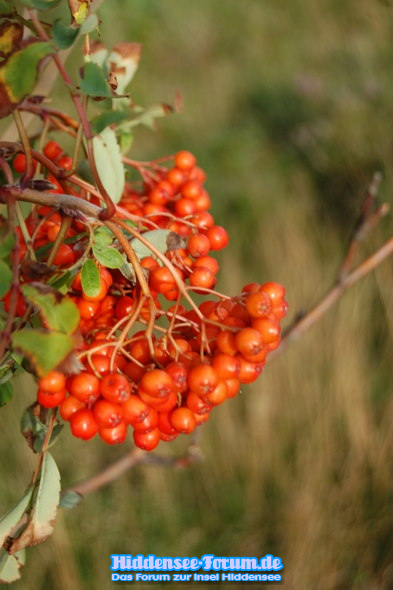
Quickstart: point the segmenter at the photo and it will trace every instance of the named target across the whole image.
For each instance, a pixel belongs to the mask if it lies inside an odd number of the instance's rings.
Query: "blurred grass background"
[[[352,230],[366,185],[375,169],[385,174],[380,197],[391,202],[392,181],[393,27],[391,2],[362,0],[342,2],[336,0],[248,1],[113,0],[102,4],[102,39],[110,46],[122,39],[144,43],[141,66],[132,84],[132,96],[137,103],[171,102],[177,89],[184,97],[184,113],[160,121],[158,133],[139,130],[131,154],[135,159],[152,159],[182,148],[192,150],[207,173],[215,218],[230,231],[231,243],[221,255],[221,290],[237,293],[245,282],[275,280],[286,285],[290,311],[287,323],[324,293],[332,282]],[[156,467],[138,467],[107,488],[87,497],[79,508],[60,513],[54,536],[41,546],[29,550],[22,578],[13,588],[93,590],[110,588],[110,553],[199,556],[205,553],[240,556],[274,554],[283,558],[285,587],[297,590],[388,590],[393,588],[393,498],[392,443],[393,280],[391,260],[350,290],[320,323],[268,365],[258,383],[243,388],[241,396],[215,411],[202,431],[203,461],[182,471]],[[19,377],[15,402],[1,411],[1,513],[21,495],[35,463],[21,436],[14,438],[21,410],[35,398],[33,385]],[[94,440],[85,444],[72,439],[67,428],[53,451],[62,473],[64,487],[94,473],[125,452]],[[364,256],[382,243],[391,230],[391,217],[385,220],[361,248]],[[163,453],[180,453],[186,441],[160,447]]]

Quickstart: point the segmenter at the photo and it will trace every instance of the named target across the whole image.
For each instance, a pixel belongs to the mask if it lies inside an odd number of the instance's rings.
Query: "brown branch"
[[[199,460],[201,455],[195,440],[192,440],[184,454],[180,456],[172,457],[162,456],[136,448],[126,454],[100,472],[66,489],[62,493],[63,496],[70,492],[78,493],[81,497],[96,491],[109,484],[138,464],[155,465],[166,467],[185,467]]]
[[[393,236],[386,243],[361,263],[351,272],[338,281],[322,298],[318,303],[314,306],[299,319],[295,320],[291,326],[285,331],[280,346],[277,350],[272,352],[269,358],[273,358],[284,350],[290,342],[296,340],[306,331],[324,316],[333,305],[344,293],[347,289],[376,268],[388,257],[393,253]]]

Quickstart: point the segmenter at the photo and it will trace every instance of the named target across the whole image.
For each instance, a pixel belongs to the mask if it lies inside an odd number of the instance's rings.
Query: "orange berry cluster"
[[[59,407],[62,418],[69,422],[73,435],[86,440],[97,434],[109,445],[125,441],[129,425],[132,429],[135,445],[146,450],[153,450],[161,440],[172,440],[182,433],[191,433],[196,426],[206,421],[214,407],[237,395],[242,384],[254,382],[261,372],[268,354],[280,344],[280,321],[287,312],[284,287],[274,282],[245,285],[240,296],[230,297],[212,292],[219,267],[216,259],[208,254],[226,246],[228,239],[225,229],[216,225],[209,211],[210,198],[203,186],[205,175],[190,152],[180,151],[174,157],[174,166],[170,168],[156,166],[140,191],[128,186],[119,204],[119,215],[126,211],[139,220],[140,235],[155,228],[169,230],[180,239],[162,254],[168,265],[158,256],[145,256],[140,263],[150,290],[150,299],[144,294],[140,284],[127,278],[117,269],[108,269],[96,262],[99,275],[99,291],[93,296],[85,292],[78,269],[79,257],[85,258],[88,239],[83,222],[72,220],[65,236],[70,252],[58,249],[51,266],[71,271],[72,279],[68,292],[80,311],[80,341],[76,351],[82,367],[78,374],[65,375],[59,371],[53,371],[38,381],[38,403],[47,408]],[[52,208],[36,206],[27,218],[26,224],[35,248],[44,248],[56,240],[62,221],[61,215]],[[44,150],[45,155],[61,166],[71,165],[55,142],[49,142]],[[183,295],[194,292],[209,296],[198,306]],[[13,167],[23,173],[25,164],[18,154]],[[67,192],[84,198],[77,188],[67,186]],[[62,192],[65,185],[59,186],[53,191]],[[23,256],[25,244],[20,233]],[[23,274],[22,263],[22,281],[30,279]]]

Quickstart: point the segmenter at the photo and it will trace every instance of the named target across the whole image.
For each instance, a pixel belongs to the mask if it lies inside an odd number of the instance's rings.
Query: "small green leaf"
[[[143,237],[157,250],[158,250],[163,254],[167,251],[182,247],[182,238],[177,234],[166,229],[150,230],[143,233]],[[141,242],[138,238],[133,238],[130,243],[139,260],[148,256],[154,256],[153,251],[146,245]]]
[[[51,9],[58,5],[59,4],[61,0],[32,0],[32,2],[34,6],[37,10],[42,10],[42,11]]]
[[[8,16],[13,14],[15,12],[15,8],[12,6],[8,0],[0,0],[0,17]]]
[[[15,241],[13,234],[5,223],[0,225],[0,258],[4,258],[8,256],[14,246]]]
[[[111,128],[107,127],[98,135],[93,138],[93,148],[96,165],[100,179],[106,190],[114,203],[118,203],[123,193],[125,182],[125,172],[119,145],[117,141],[115,133]]]
[[[110,125],[123,121],[129,117],[128,113],[117,111],[107,111],[93,118],[91,125],[93,134],[97,134],[101,133],[104,129]]]
[[[65,25],[58,19],[53,23],[52,28],[52,35],[55,42],[57,46],[61,49],[65,49],[71,46],[74,42],[78,36],[80,31],[79,27],[75,27],[71,25]]]
[[[123,130],[120,134],[119,139],[120,145],[120,149],[122,154],[127,154],[131,147],[133,142],[134,137],[131,131],[125,130]]]
[[[76,492],[73,491],[69,491],[64,494],[61,495],[59,506],[66,509],[71,509],[79,505],[82,500],[83,499],[81,495]]]
[[[48,420],[48,415],[40,410],[40,407],[36,402],[23,412],[21,419],[21,432],[30,447],[34,452],[38,453],[42,451],[43,446],[48,430],[48,425],[40,420]],[[58,422],[57,422],[52,431],[48,447],[51,447],[56,441],[62,430],[64,425]]]
[[[27,284],[22,287],[22,291],[26,299],[37,307],[48,328],[67,334],[71,334],[75,332],[79,324],[80,316],[78,309],[74,302],[68,296],[63,296],[58,292],[50,287],[46,286],[41,288],[33,284]]]
[[[20,569],[24,564],[25,560],[25,552],[23,549],[13,555],[9,555],[3,548],[0,551],[0,583],[11,583],[21,578]]]
[[[71,336],[54,331],[47,333],[34,329],[26,329],[15,332],[12,336],[12,346],[23,354],[27,358],[39,377],[45,376],[49,371],[53,370],[64,361],[74,348],[74,343]]]
[[[12,530],[18,523],[27,509],[29,505],[32,495],[34,487],[30,486],[23,496],[0,520],[0,546],[2,546],[5,540]]]
[[[97,267],[94,261],[88,258],[82,266],[81,277],[81,282],[83,291],[86,295],[90,297],[94,297],[98,295],[101,286],[99,272]]]
[[[12,282],[12,272],[10,266],[0,259],[0,300],[8,292],[11,286]]]
[[[11,384],[10,384],[8,380],[7,382],[3,383],[0,384],[0,407],[2,407],[8,403],[11,399],[13,394],[13,389]]]
[[[73,276],[70,272],[66,271],[65,273],[60,276],[53,279],[50,279],[48,282],[51,286],[57,290],[59,290],[63,288],[64,287],[68,287],[70,286],[72,282],[74,277]],[[67,292],[67,288],[65,292]]]
[[[28,546],[35,545],[44,541],[51,535],[53,531],[60,498],[60,475],[56,464],[50,453],[46,452],[43,460],[39,485],[36,499],[27,524],[22,533],[12,544],[12,551],[18,551]]]
[[[115,269],[121,267],[124,261],[124,259],[121,253],[113,247],[108,246],[100,247],[102,246],[93,245],[92,251],[96,259],[104,266],[108,268]]]
[[[99,97],[111,97],[112,95],[108,84],[101,68],[96,64],[92,62],[87,62],[82,69],[82,75],[79,75],[79,85],[82,92],[90,96]]]
[[[111,231],[105,226],[100,226],[94,233],[94,243],[100,247],[110,245],[113,241],[114,237]]]

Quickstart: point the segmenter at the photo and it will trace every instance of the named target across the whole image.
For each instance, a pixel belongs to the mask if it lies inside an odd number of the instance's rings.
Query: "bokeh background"
[[[191,149],[207,173],[215,218],[230,231],[231,243],[221,255],[220,289],[236,294],[245,282],[274,280],[285,284],[290,308],[287,324],[321,297],[332,283],[358,214],[362,196],[374,171],[384,172],[380,198],[391,202],[392,183],[393,27],[391,1],[281,0],[197,0],[106,0],[100,10],[102,40],[110,46],[121,40],[143,42],[143,58],[131,87],[133,99],[143,105],[172,100],[177,90],[184,96],[184,113],[161,120],[157,132],[139,129],[131,152],[134,159],[152,159],[180,149]],[[260,380],[214,413],[202,433],[200,462],[184,470],[140,465],[107,488],[87,497],[77,509],[60,512],[54,536],[41,546],[29,550],[22,578],[13,588],[96,590],[116,587],[109,581],[110,553],[198,556],[208,553],[238,556],[280,555],[284,563],[285,587],[296,590],[390,590],[393,586],[393,514],[392,429],[393,295],[392,260],[388,260],[375,272],[350,289],[337,305],[312,329],[266,366]],[[20,436],[14,436],[22,409],[34,400],[33,384],[19,377],[15,402],[1,410],[1,513],[22,494],[36,462]],[[123,448],[109,448],[98,440],[85,443],[73,440],[66,429],[53,451],[62,473],[64,487],[93,474],[124,453]],[[359,253],[364,257],[390,236],[390,216],[369,237]],[[184,439],[159,450],[166,454],[182,453]]]

